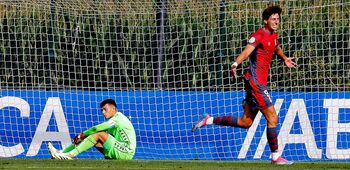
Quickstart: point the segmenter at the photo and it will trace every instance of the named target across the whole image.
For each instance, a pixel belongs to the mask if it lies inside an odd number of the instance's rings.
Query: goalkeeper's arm
[[[85,131],[81,133],[76,136],[75,136],[74,140],[74,144],[78,144],[86,137],[93,134],[101,131],[105,131],[107,130],[114,125],[113,122],[109,121],[107,122],[105,122],[92,127]]]
[[[101,131],[105,131],[109,129],[111,127],[109,123],[108,122],[104,122],[104,123],[99,124],[90,128],[87,130],[83,132],[84,136],[86,136],[86,137],[93,134]]]

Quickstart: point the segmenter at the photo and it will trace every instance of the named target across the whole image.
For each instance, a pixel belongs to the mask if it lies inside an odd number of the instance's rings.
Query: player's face
[[[116,109],[114,105],[109,104],[105,104],[101,109],[103,114],[106,119],[110,119],[109,118],[113,117],[116,112]]]
[[[267,28],[271,31],[277,31],[280,21],[279,14],[275,13],[277,14],[272,14],[269,18],[268,20],[264,20],[265,23]]]

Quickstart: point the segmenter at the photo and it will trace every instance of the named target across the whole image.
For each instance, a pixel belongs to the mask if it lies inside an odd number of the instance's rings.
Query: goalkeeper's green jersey
[[[90,135],[101,131],[105,131],[114,137],[118,142],[123,143],[128,146],[129,150],[129,152],[135,152],[136,146],[136,136],[134,128],[131,122],[125,115],[120,112],[117,112],[116,114],[107,121],[98,125],[94,126],[91,128],[83,132],[85,136],[89,136]]]

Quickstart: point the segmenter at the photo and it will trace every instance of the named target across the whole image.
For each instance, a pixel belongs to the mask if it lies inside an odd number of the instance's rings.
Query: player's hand
[[[84,133],[79,133],[81,134],[76,135],[73,142],[74,142],[75,145],[79,144],[84,138],[85,138]]]
[[[289,68],[294,68],[298,65],[292,60],[295,58],[286,58],[284,61],[284,62],[287,66]]]
[[[234,78],[238,77],[237,76],[237,63],[236,62],[232,64],[231,67],[231,76]]]

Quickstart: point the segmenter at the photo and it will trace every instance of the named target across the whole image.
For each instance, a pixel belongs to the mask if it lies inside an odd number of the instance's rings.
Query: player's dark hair
[[[100,103],[100,108],[104,107],[103,106],[107,104],[111,104],[115,106],[116,108],[116,102],[112,99],[107,99],[105,100]]]
[[[282,9],[278,6],[271,6],[267,8],[263,11],[262,15],[262,19],[264,20],[268,20],[271,15],[276,14],[276,13],[280,15],[282,11]]]

